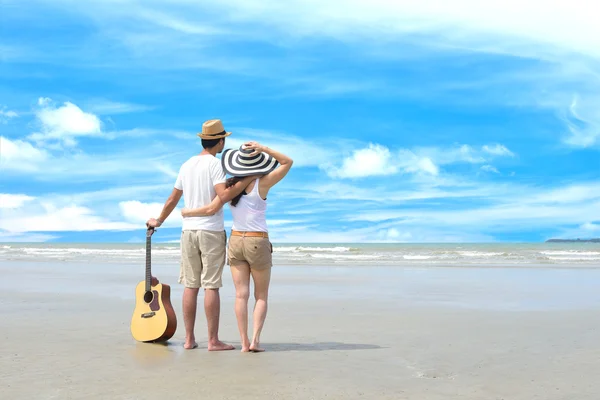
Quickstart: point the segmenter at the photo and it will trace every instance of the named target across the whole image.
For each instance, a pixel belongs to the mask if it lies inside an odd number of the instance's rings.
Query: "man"
[[[194,331],[199,287],[204,288],[204,305],[208,331],[208,351],[233,350],[234,347],[220,341],[218,335],[220,311],[220,300],[219,289],[222,285],[222,274],[225,263],[227,238],[224,226],[223,211],[221,207],[214,215],[202,217],[188,217],[183,219],[181,239],[181,259],[179,283],[184,284],[183,303],[183,313],[186,332],[185,349],[192,349],[198,347]],[[225,139],[232,132],[226,132],[220,120],[216,119],[203,122],[202,131],[198,136],[202,139],[203,151],[187,160],[181,167],[172,192],[167,200],[159,217],[147,220],[147,227],[160,227],[176,206],[183,194],[185,207],[192,208],[210,204],[216,195],[225,204],[240,193],[256,177],[248,177],[229,188],[225,187],[226,176],[216,155],[224,150]]]

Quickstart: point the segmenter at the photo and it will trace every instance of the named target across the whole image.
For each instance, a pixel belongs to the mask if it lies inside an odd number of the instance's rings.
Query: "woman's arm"
[[[294,161],[289,156],[269,148],[269,147],[261,145],[256,142],[248,142],[244,146],[256,150],[250,155],[255,155],[263,152],[275,158],[279,162],[279,166],[274,170],[264,176],[260,179],[261,187],[266,191],[267,191],[285,177],[291,168]]]
[[[191,217],[208,216],[212,216],[222,208],[223,204],[219,196],[215,196],[212,202],[208,205],[197,208],[190,209],[186,208],[182,209],[181,213],[183,217]]]

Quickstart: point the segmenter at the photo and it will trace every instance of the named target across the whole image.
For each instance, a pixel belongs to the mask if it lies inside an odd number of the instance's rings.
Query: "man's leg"
[[[183,231],[181,237],[181,265],[179,283],[184,284],[183,301],[183,313],[186,335],[184,348],[191,349],[198,347],[195,338],[194,330],[195,324],[197,305],[197,299],[199,291],[202,265],[198,240],[198,236],[196,231]]]
[[[199,289],[197,288],[191,288],[185,287],[183,294],[183,313],[186,335],[184,348],[189,349],[193,349],[199,347],[195,339],[194,329],[197,309],[197,300]]]
[[[218,335],[220,314],[220,300],[219,289],[205,289],[205,310],[208,328],[208,350],[211,351],[232,350],[236,348],[231,345],[221,342]]]
[[[220,341],[218,336],[220,313],[220,297],[219,290],[222,285],[222,274],[225,263],[225,253],[226,237],[224,232],[201,231],[201,236],[200,240],[201,246],[202,262],[204,267],[202,271],[202,286],[205,290],[205,299],[204,301],[208,332],[208,351],[233,350],[235,347]]]

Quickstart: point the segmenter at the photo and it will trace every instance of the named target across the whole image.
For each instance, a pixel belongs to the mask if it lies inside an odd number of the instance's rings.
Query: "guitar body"
[[[151,270],[151,236],[154,232],[154,228],[149,228],[146,237],[146,273],[145,280],[138,283],[135,292],[135,306],[130,327],[131,333],[135,340],[142,342],[163,342],[168,340],[176,333],[177,323],[176,315],[171,303],[170,296],[170,286],[166,284],[162,284],[152,277]]]
[[[135,340],[142,342],[161,342],[169,340],[176,333],[177,324],[176,315],[170,300],[170,286],[166,284],[161,284],[151,287],[151,292],[147,295],[145,288],[145,281],[140,281],[136,287],[135,296],[136,300],[135,307],[131,322],[131,333]]]

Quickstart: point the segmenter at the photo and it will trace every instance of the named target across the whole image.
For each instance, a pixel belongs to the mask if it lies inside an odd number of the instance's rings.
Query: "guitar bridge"
[[[141,314],[141,317],[144,318],[150,318],[154,316],[155,314],[155,312],[148,312],[150,313],[145,313]]]

